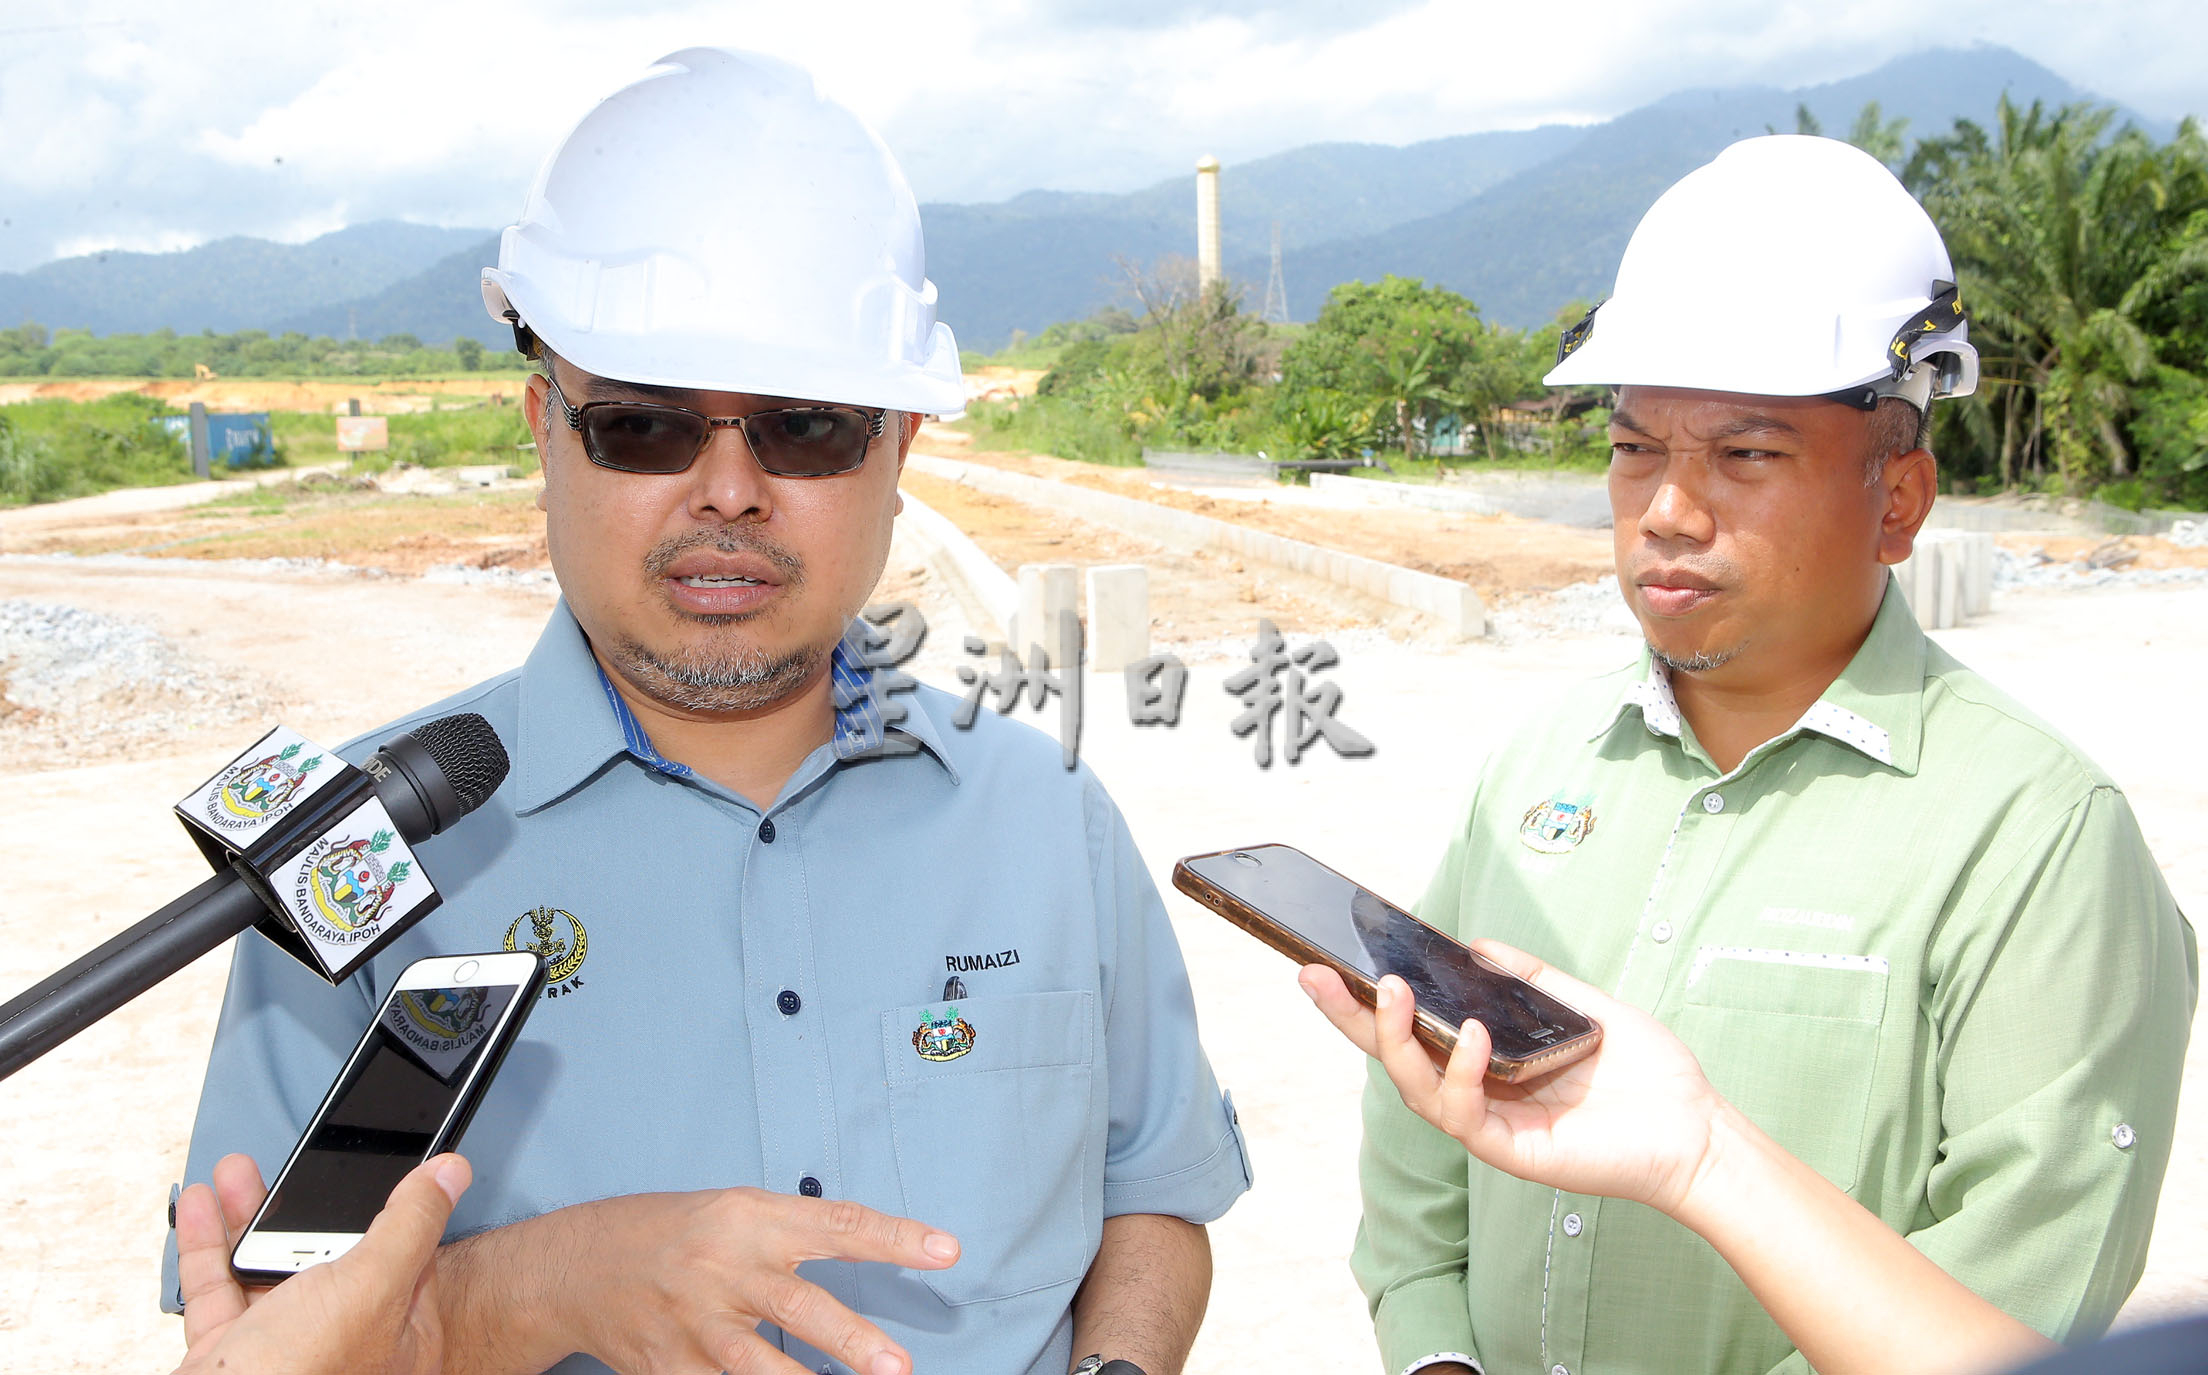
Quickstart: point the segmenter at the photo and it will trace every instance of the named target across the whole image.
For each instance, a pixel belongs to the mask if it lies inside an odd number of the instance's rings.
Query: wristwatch
[[[1147,1375],[1142,1369],[1132,1362],[1124,1360],[1108,1360],[1100,1354],[1093,1354],[1083,1359],[1074,1366],[1069,1375]]]

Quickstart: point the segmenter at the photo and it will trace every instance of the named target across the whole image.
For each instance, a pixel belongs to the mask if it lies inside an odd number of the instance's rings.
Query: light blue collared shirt
[[[607,1195],[745,1185],[856,1201],[953,1231],[964,1253],[952,1270],[924,1274],[871,1263],[810,1262],[802,1272],[908,1347],[920,1370],[1061,1373],[1072,1360],[1070,1303],[1098,1248],[1104,1217],[1138,1211],[1209,1222],[1249,1186],[1242,1137],[1198,1043],[1188,978],[1161,902],[1118,812],[1085,766],[1068,773],[1052,738],[990,712],[954,730],[955,697],[924,686],[896,696],[904,717],[889,723],[856,653],[839,652],[836,737],[810,754],[767,809],[661,757],[601,677],[583,634],[563,603],[524,666],[367,736],[344,752],[356,760],[394,733],[452,711],[482,712],[507,744],[514,768],[499,792],[446,833],[416,848],[445,905],[335,990],[256,935],[239,939],[194,1133],[186,1177],[203,1180],[223,1153],[247,1151],[267,1175],[280,1166],[398,971],[425,956],[544,946],[557,974],[462,1141],[477,1178],[452,1219],[456,1235]],[[945,983],[954,973],[966,988],[955,1009],[972,1046],[954,1059],[922,1058],[925,1024],[946,1019]],[[809,1371],[844,1368],[770,1327],[762,1330]],[[557,1371],[600,1371],[598,1362],[573,1356]],[[172,1240],[163,1298],[176,1306]]]

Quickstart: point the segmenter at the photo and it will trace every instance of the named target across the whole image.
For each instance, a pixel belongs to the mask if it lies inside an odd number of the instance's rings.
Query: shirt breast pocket
[[[1093,992],[1058,991],[976,998],[890,1010],[881,1015],[893,1146],[906,1213],[959,1237],[962,1257],[949,1270],[917,1273],[947,1305],[993,1301],[1078,1280],[1087,1272],[1090,1232],[1100,1225],[1103,1126],[1092,1128]]]
[[[1713,1086],[1786,1149],[1845,1191],[1856,1183],[1888,989],[1888,963],[1882,956],[1814,953],[1747,948],[1703,947],[1698,951],[1674,1028],[1699,1059]]]

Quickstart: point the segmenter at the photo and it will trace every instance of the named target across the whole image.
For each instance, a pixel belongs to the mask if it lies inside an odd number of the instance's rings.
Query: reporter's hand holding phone
[[[215,1167],[215,1188],[196,1183],[179,1197],[176,1212],[179,1269],[188,1352],[176,1375],[199,1375],[219,1369],[249,1375],[435,1375],[441,1366],[442,1340],[433,1261],[451,1210],[472,1179],[469,1165],[461,1156],[445,1154],[424,1163],[402,1179],[359,1243],[333,1262],[314,1266],[267,1290],[243,1288],[230,1267],[231,1237],[249,1223],[265,1194],[255,1162],[241,1154],[227,1157]]]
[[[1411,1110],[1464,1145],[1476,1159],[1515,1176],[1569,1191],[1626,1198],[1672,1213],[1686,1198],[1710,1150],[1713,1122],[1731,1106],[1710,1086],[1692,1052],[1656,1019],[1513,948],[1481,940],[1471,947],[1487,959],[1591,1016],[1604,1026],[1604,1042],[1591,1055],[1535,1080],[1509,1085],[1488,1078],[1490,1035],[1478,1020],[1466,1020],[1445,1069],[1439,1068],[1412,1033],[1413,995],[1402,979],[1390,975],[1379,982],[1377,1011],[1354,999],[1336,972],[1320,964],[1303,968],[1299,983],[1339,1031],[1381,1064]]]
[[[1539,1079],[1509,1085],[1486,1078],[1489,1039],[1478,1022],[1467,1021],[1446,1067],[1438,1068],[1412,1034],[1412,994],[1397,977],[1381,981],[1375,1010],[1354,1000],[1336,972],[1320,964],[1304,967],[1299,982],[1338,1030],[1379,1062],[1408,1107],[1490,1167],[1567,1192],[1627,1199],[1658,1208],[1711,1244],[1816,1369],[1828,1375],[1894,1371],[1993,1371],[2054,1348],[2045,1338],[1970,1291],[1883,1222],[1779,1145],[1716,1091],[1687,1047],[1657,1019],[1510,947],[1483,940],[1472,947],[1488,959],[1599,1020],[1605,1033],[1594,1053]]]

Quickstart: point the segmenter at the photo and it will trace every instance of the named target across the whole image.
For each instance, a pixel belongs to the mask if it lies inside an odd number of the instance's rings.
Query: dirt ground
[[[311,473],[295,484],[278,479],[186,508],[122,492],[79,504],[80,518],[58,507],[0,511],[0,548],[19,553],[127,554],[204,559],[310,558],[412,576],[436,566],[537,570],[547,567],[542,518],[528,484],[454,496],[418,497],[381,493],[360,480]],[[1249,637],[1261,614],[1289,632],[1326,632],[1353,626],[1381,626],[1402,639],[1431,629],[1422,618],[1369,596],[1265,563],[1209,550],[1183,552],[907,470],[904,486],[964,529],[1008,573],[1029,562],[1142,563],[1152,569],[1153,630],[1165,644],[1198,645]],[[1153,484],[1140,471],[970,450],[956,430],[923,430],[923,449],[1116,492],[1467,580],[1492,605],[1594,578],[1611,568],[1607,536],[1536,521],[1416,510],[1320,509],[1235,501]]]
[[[1328,508],[1230,500],[1154,481],[1144,469],[1101,466],[1042,456],[975,449],[965,433],[929,427],[914,444],[918,450],[1089,487],[1240,523],[1257,529],[1463,581],[1491,603],[1530,592],[1541,592],[1598,577],[1612,570],[1613,558],[1609,533],[1516,518],[1412,509]]]
[[[366,414],[427,409],[427,397],[517,397],[528,373],[504,370],[441,379],[289,379],[219,378],[207,380],[106,378],[0,381],[0,405],[29,400],[59,399],[87,401],[127,392],[158,398],[179,409],[195,401],[217,410],[327,411],[358,398]],[[967,372],[968,400],[997,400],[1032,394],[1044,370],[989,366]]]
[[[311,558],[411,576],[437,565],[533,568],[547,567],[543,516],[535,507],[533,486],[447,496],[391,495],[346,479],[332,478],[269,486],[189,508],[95,515],[81,525],[46,522],[6,540],[10,553],[82,555],[124,554],[203,559]]]
[[[329,380],[217,379],[202,381],[175,379],[82,379],[39,381],[0,381],[0,405],[22,401],[54,399],[88,401],[126,392],[160,399],[181,410],[196,401],[216,410],[267,411],[327,411],[358,398],[368,414],[428,408],[426,397],[517,397],[527,374],[518,372],[489,372],[467,377],[439,379],[337,379]],[[420,405],[394,403],[422,398]]]
[[[2034,533],[1996,535],[1996,544],[2013,552],[2026,555],[2038,554],[2055,563],[2092,562],[2092,566],[2144,570],[2179,568],[2208,568],[2208,547],[2182,547],[2162,537],[2088,537]]]
[[[960,527],[991,560],[1010,573],[1025,563],[1072,563],[1078,565],[1140,563],[1149,568],[1153,636],[1162,644],[1186,646],[1249,638],[1261,616],[1290,633],[1321,633],[1353,626],[1385,626],[1411,636],[1424,630],[1415,614],[1372,597],[1266,563],[1245,560],[1214,550],[1176,551],[1115,531],[908,470],[900,485]]]

